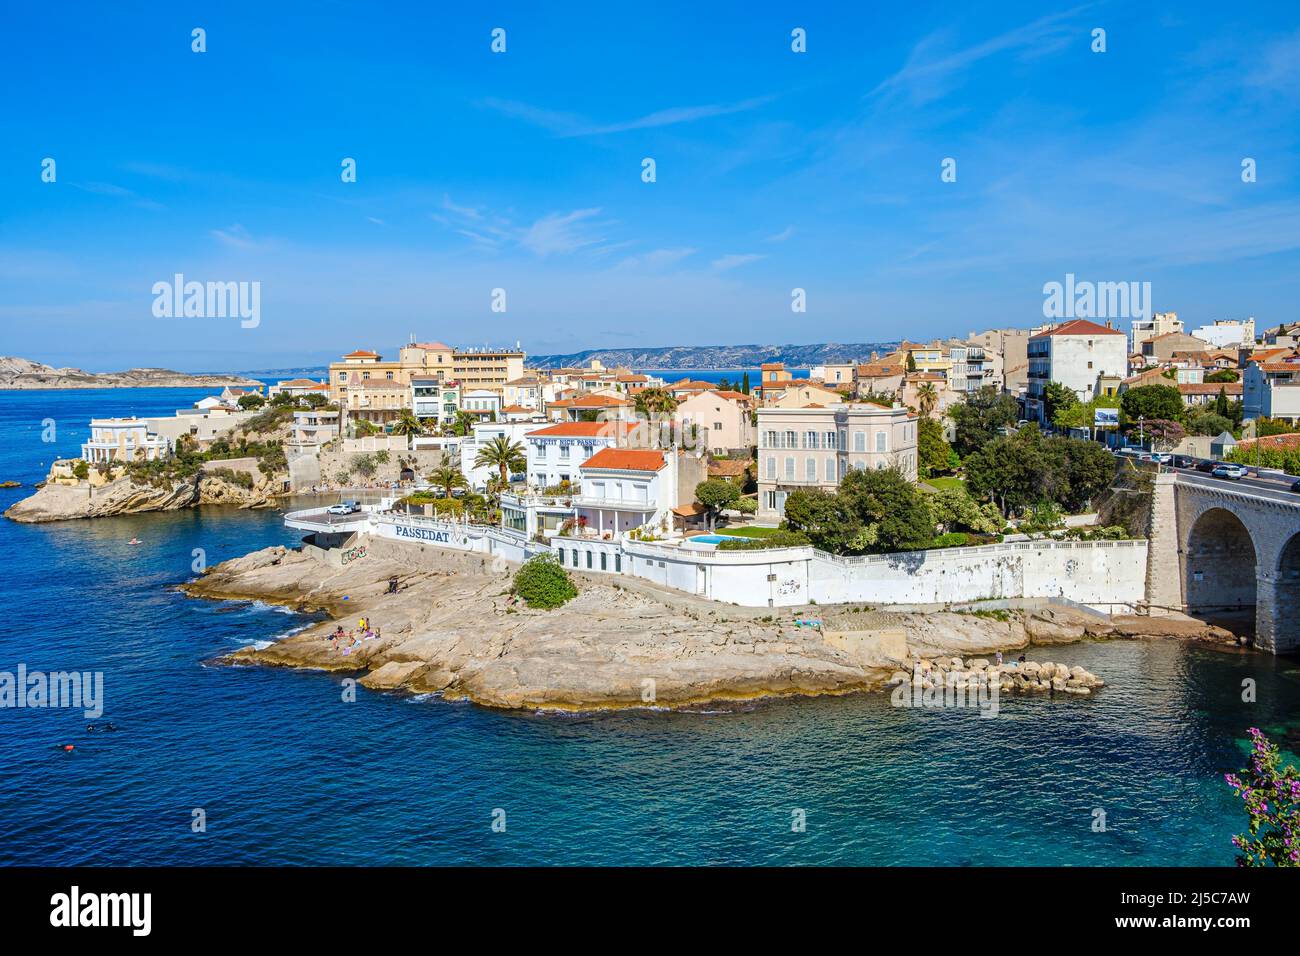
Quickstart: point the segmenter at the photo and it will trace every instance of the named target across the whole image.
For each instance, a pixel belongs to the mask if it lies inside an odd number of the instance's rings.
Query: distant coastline
[[[223,373],[185,373],[163,368],[135,368],[117,372],[90,372],[76,368],[58,368],[21,358],[0,356],[0,390],[48,390],[122,388],[185,388],[189,387],[222,388],[229,386],[244,387],[260,387],[263,383],[239,374]]]

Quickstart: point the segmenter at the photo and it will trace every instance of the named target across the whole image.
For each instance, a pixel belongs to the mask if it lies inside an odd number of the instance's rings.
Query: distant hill
[[[94,373],[75,368],[57,368],[22,358],[0,356],[0,389],[144,388],[149,387],[199,387],[252,386],[260,383],[239,375],[225,374],[190,374],[162,368],[136,368],[120,372]]]
[[[588,365],[594,358],[607,367],[620,367],[679,370],[702,369],[750,369],[769,362],[784,362],[788,367],[803,368],[830,363],[844,363],[868,359],[872,352],[885,353],[897,346],[898,342],[852,344],[826,343],[806,345],[734,345],[612,349],[593,349],[565,354],[528,356],[526,366],[537,368],[578,367]]]

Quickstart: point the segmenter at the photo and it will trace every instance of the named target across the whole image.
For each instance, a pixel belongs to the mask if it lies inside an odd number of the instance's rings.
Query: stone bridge
[[[1196,617],[1225,617],[1253,612],[1255,645],[1278,654],[1300,653],[1300,494],[1289,492],[1289,482],[1257,477],[1234,481],[1183,471],[1156,474],[1148,554],[1147,597],[1152,613],[1178,609]]]

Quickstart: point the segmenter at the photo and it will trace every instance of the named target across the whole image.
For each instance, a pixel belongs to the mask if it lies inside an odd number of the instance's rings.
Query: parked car
[[[347,515],[361,512],[360,502],[353,500],[347,500],[331,506],[327,509],[327,513],[333,515]]]
[[[1174,455],[1172,463],[1174,468],[1187,469],[1195,467],[1196,463],[1196,459],[1185,455]]]
[[[1145,453],[1142,449],[1136,448],[1119,448],[1113,453],[1118,457],[1134,459],[1141,459]]]
[[[1173,460],[1172,455],[1166,453],[1154,452],[1150,454],[1149,459],[1153,462],[1160,464],[1170,464]]]
[[[1296,480],[1290,487],[1290,491],[1294,493],[1300,493],[1300,480]]]
[[[1208,460],[1198,462],[1195,466],[1195,471],[1206,473],[1212,473],[1219,463],[1214,461],[1209,461]]]
[[[1239,480],[1247,476],[1247,469],[1240,465],[1232,463],[1218,463],[1211,472],[1214,477]]]

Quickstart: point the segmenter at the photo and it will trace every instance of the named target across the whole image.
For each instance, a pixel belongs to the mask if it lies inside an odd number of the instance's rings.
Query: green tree
[[[677,407],[679,401],[666,389],[655,387],[643,389],[636,393],[634,400],[635,409],[641,415],[647,417],[654,415],[670,415]]]
[[[1240,377],[1239,373],[1235,370],[1226,368],[1217,370],[1204,376],[1204,381],[1208,383],[1230,383],[1237,382]]]
[[[938,402],[938,392],[933,383],[927,382],[917,389],[917,398],[920,413],[923,419],[928,419]]]
[[[1013,397],[1005,394],[997,386],[985,386],[967,395],[965,402],[953,406],[948,411],[948,415],[955,422],[955,437],[953,445],[958,454],[963,458],[973,453],[1001,434],[1004,427],[1016,424],[1018,411],[1017,402]]]
[[[876,540],[875,529],[866,527],[860,518],[850,507],[848,502],[837,493],[819,489],[800,489],[788,494],[785,507],[786,526],[788,530],[803,533],[813,546],[833,554],[858,554],[868,552]]]
[[[1206,409],[1191,414],[1188,419],[1187,430],[1189,434],[1201,436],[1216,436],[1225,431],[1231,432],[1233,427],[1231,420],[1222,414]]]
[[[695,499],[708,509],[708,524],[711,531],[714,527],[717,515],[724,509],[735,505],[740,496],[740,490],[735,484],[724,479],[712,478],[699,483],[695,489]]]
[[[880,469],[856,469],[849,472],[841,482],[837,494],[864,526],[873,527],[876,547],[883,551],[903,551],[924,547],[933,537],[934,522],[923,492],[896,468]]]
[[[1003,526],[1004,521],[1000,512],[992,503],[981,504],[973,500],[963,489],[949,488],[932,495],[928,499],[933,522],[939,525],[944,533],[964,531],[986,534],[998,532]]]
[[[742,381],[742,385],[741,392],[747,395],[751,392],[751,384],[749,372],[747,371],[743,374]]]
[[[515,574],[512,585],[512,593],[533,608],[550,609],[558,608],[578,595],[577,588],[557,558],[550,554],[539,554],[525,562]]]
[[[466,487],[468,483],[460,469],[448,464],[442,464],[435,468],[428,476],[428,480],[437,487],[442,489],[445,497],[450,497],[453,489]]]
[[[914,354],[909,350],[907,354],[906,367],[907,372],[917,372],[917,365],[915,361]]]
[[[377,470],[377,464],[373,456],[368,454],[359,454],[352,457],[351,462],[351,470],[364,478],[369,479],[373,477]]]
[[[944,437],[943,427],[938,421],[928,418],[921,418],[918,423],[917,442],[918,470],[921,478],[928,478],[937,474],[954,470],[959,463],[955,453]]]
[[[420,435],[423,431],[423,423],[409,410],[403,410],[397,419],[392,425],[391,434],[409,436]]]
[[[1054,423],[1058,413],[1074,407],[1080,404],[1077,396],[1073,389],[1058,382],[1050,381],[1044,387],[1043,395],[1044,413],[1046,420]]]
[[[251,410],[259,408],[266,404],[265,399],[258,392],[241,395],[237,401],[238,406],[244,410]]]
[[[1178,421],[1184,416],[1185,410],[1181,394],[1176,386],[1155,384],[1136,387],[1124,392],[1121,401],[1121,409],[1126,422],[1136,423],[1139,418]]]
[[[526,458],[522,442],[512,442],[504,436],[496,436],[479,450],[475,459],[475,467],[497,468],[502,486],[508,485],[509,474],[526,469]]]
[[[1266,437],[1274,435],[1292,433],[1297,432],[1297,426],[1283,419],[1262,417],[1255,419],[1257,437]]]

